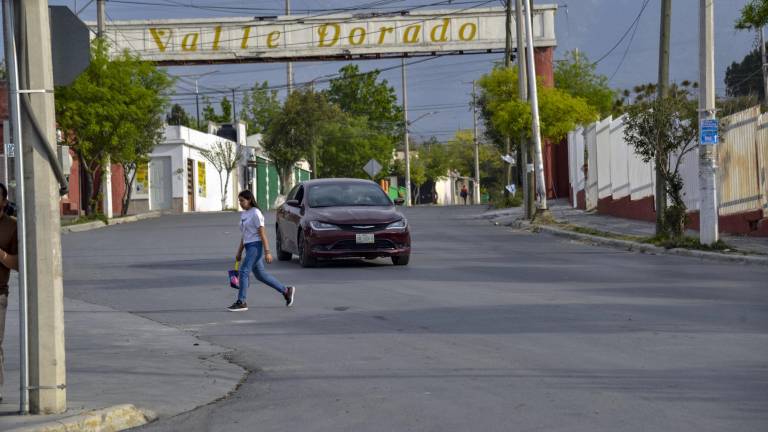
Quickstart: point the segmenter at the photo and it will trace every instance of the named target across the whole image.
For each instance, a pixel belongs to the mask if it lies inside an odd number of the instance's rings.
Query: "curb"
[[[157,419],[157,415],[153,412],[139,409],[130,404],[124,404],[103,409],[90,411],[85,413],[46,423],[14,429],[5,432],[116,432],[144,425]]]
[[[142,220],[159,217],[164,214],[161,212],[150,212],[136,215],[110,219],[108,225],[101,221],[97,221],[80,224],[70,225],[61,227],[61,233],[83,232],[97,229],[109,226],[136,222]]]
[[[579,233],[567,230],[544,225],[533,225],[526,221],[516,220],[505,225],[519,229],[523,229],[535,232],[544,232],[561,237],[588,242],[593,244],[607,246],[630,251],[634,251],[653,254],[661,254],[692,257],[714,261],[761,265],[768,266],[768,257],[748,255],[733,255],[714,252],[678,248],[668,249],[658,246],[638,242],[602,237],[589,234]]]

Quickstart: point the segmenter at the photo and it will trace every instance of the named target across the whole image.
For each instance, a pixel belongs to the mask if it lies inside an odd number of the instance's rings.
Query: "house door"
[[[196,192],[195,194],[194,173],[194,159],[187,159],[187,173],[186,186],[188,207],[187,210],[191,212],[195,212],[195,200]]]
[[[152,158],[150,162],[150,210],[166,210],[171,208],[172,202],[172,194],[171,157],[162,157],[160,158]]]

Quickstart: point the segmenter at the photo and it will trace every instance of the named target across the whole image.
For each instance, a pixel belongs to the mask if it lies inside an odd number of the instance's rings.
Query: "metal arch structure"
[[[320,16],[295,15],[272,17],[259,17],[112,21],[106,26],[106,37],[111,43],[111,53],[117,54],[127,50],[143,59],[161,65],[179,65],[334,60],[355,60],[504,52],[506,38],[504,6],[483,8],[364,14],[340,14]],[[539,48],[554,48],[557,44],[555,33],[555,16],[557,5],[535,5],[533,13],[534,47]],[[88,26],[95,28],[97,24],[89,21]]]

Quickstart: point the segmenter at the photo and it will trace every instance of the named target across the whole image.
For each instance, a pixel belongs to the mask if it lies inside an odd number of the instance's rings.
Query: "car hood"
[[[380,224],[393,222],[401,219],[404,217],[392,207],[367,207],[355,206],[353,207],[337,207],[317,208],[311,209],[310,219],[331,223],[340,224]]]

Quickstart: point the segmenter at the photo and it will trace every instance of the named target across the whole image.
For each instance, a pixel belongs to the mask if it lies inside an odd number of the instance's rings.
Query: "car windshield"
[[[379,186],[372,184],[361,184],[350,183],[346,184],[325,184],[311,185],[309,189],[308,202],[310,207],[358,206],[391,206],[392,202]]]

